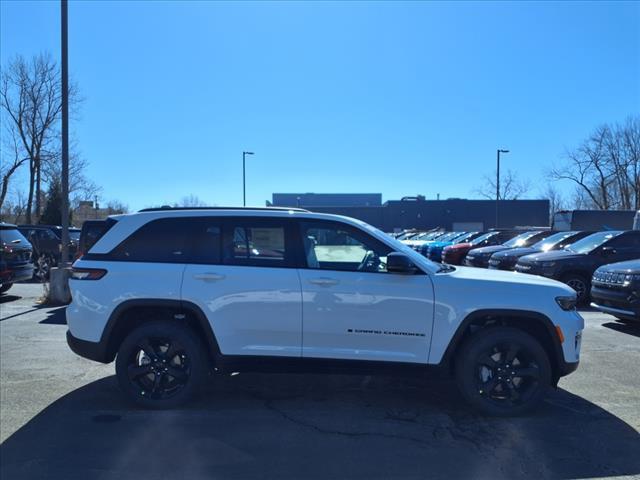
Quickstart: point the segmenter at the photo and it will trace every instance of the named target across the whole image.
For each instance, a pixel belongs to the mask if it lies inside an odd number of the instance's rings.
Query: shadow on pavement
[[[43,320],[38,323],[42,324],[66,325],[66,314],[65,316],[66,305],[49,311],[46,313],[47,317]]]
[[[23,297],[19,296],[10,294],[1,294],[0,297],[0,304],[8,303],[14,301],[19,300]]]
[[[528,417],[509,419],[487,418],[471,414],[450,382],[384,377],[243,374],[231,377],[216,377],[199,398],[183,410],[151,411],[131,409],[120,394],[113,376],[91,383],[57,400],[0,445],[0,477],[8,479],[133,479],[292,478],[585,478],[640,474],[640,435],[631,426],[590,402],[561,390],[554,393],[538,412]]]
[[[640,323],[633,324],[633,323],[608,322],[607,322],[603,324],[603,326],[619,332],[625,333],[633,336],[640,337]]]

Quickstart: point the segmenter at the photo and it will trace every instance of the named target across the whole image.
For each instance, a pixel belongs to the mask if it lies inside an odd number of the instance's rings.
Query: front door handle
[[[194,279],[203,281],[208,282],[212,282],[221,280],[225,278],[225,276],[223,275],[218,274],[210,272],[206,272],[208,273],[196,274],[193,277]]]
[[[323,286],[329,286],[336,285],[340,282],[339,281],[335,279],[324,277],[320,277],[322,278],[318,278],[310,279],[309,282],[316,285]]]

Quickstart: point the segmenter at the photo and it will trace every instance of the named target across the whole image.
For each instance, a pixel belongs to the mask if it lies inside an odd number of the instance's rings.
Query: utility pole
[[[246,206],[246,160],[246,155],[254,155],[254,153],[253,152],[243,151],[243,206],[247,207]]]
[[[68,96],[69,91],[68,86],[68,4],[67,0],[61,0],[61,91],[61,105],[62,127],[61,131],[62,139],[62,176],[61,180],[62,198],[61,214],[62,222],[62,232],[61,267],[67,266],[69,259],[69,166],[68,119],[69,115]]]
[[[496,194],[495,217],[495,228],[499,228],[499,211],[500,189],[500,153],[509,153],[509,150],[499,149],[497,151],[497,159]]]

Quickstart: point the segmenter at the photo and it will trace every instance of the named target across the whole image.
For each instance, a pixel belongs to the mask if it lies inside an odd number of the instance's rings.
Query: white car
[[[530,275],[435,264],[373,227],[355,219],[294,209],[258,209],[211,208],[205,209],[153,209],[107,219],[95,242],[74,265],[70,282],[73,300],[67,309],[68,342],[74,353],[106,364],[116,359],[116,372],[121,389],[134,401],[149,408],[173,408],[193,395],[211,370],[220,373],[269,370],[379,373],[408,372],[437,372],[454,376],[464,397],[482,411],[496,415],[517,415],[535,406],[560,377],[578,368],[583,318],[575,311],[576,292],[562,283]]]

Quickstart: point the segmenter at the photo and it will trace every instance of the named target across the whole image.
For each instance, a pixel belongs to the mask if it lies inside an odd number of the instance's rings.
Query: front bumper
[[[591,292],[591,297],[593,301],[592,306],[606,313],[619,317],[632,320],[640,320],[640,300],[635,292],[622,288],[603,288],[593,285]]]
[[[33,277],[33,273],[34,269],[33,264],[30,263],[25,265],[17,267],[10,267],[8,276],[2,279],[3,283],[14,283],[18,282],[31,280]]]

